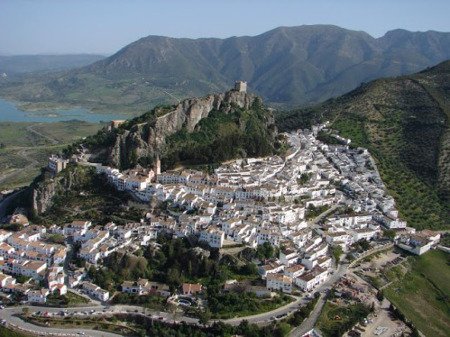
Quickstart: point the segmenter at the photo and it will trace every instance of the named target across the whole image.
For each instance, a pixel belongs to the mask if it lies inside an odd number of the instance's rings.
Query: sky
[[[194,38],[205,37],[216,37],[223,38],[233,36],[256,35],[279,26],[294,26],[308,24],[334,24],[348,29],[365,31],[375,37],[383,36],[387,31],[398,28],[414,31],[436,30],[450,32],[450,0],[236,0],[0,0],[0,55],[90,53],[109,55],[126,45],[144,36],[157,35]]]

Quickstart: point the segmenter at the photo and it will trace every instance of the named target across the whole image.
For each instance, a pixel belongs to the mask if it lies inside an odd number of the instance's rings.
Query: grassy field
[[[69,301],[69,305],[86,304],[90,302],[90,300],[73,292],[70,291],[69,290],[65,296],[67,297]]]
[[[98,123],[90,123],[79,121],[71,121],[69,122],[43,123],[14,123],[6,122],[0,123],[0,190],[18,187],[28,185],[39,172],[41,167],[45,166],[49,155],[60,152],[67,145],[80,138],[85,137],[96,132],[103,125]]]
[[[0,326],[0,337],[29,337],[32,335],[16,332],[14,331],[6,328],[2,326]]]
[[[209,303],[213,318],[224,319],[229,319],[235,317],[241,317],[269,312],[292,302],[293,298],[289,296],[277,296],[273,298],[259,298],[255,295],[250,293],[242,293],[238,294],[232,293],[218,295],[216,299],[218,302],[213,305]],[[239,296],[243,300],[239,301]]]
[[[410,320],[415,324],[418,329],[428,337],[439,336],[448,337],[450,329],[450,301],[449,297],[450,291],[450,255],[438,250],[435,250],[418,257],[411,257],[411,269],[407,274],[384,290],[385,296]]]
[[[101,317],[79,318],[66,317],[64,318],[47,318],[26,316],[28,317],[21,316],[23,319],[35,325],[46,326],[57,328],[64,328],[71,333],[78,328],[88,329],[118,333],[123,336],[135,336],[139,335],[139,330],[129,325],[128,326],[119,322],[114,318],[106,319]]]
[[[366,317],[370,311],[367,307],[360,303],[352,304],[345,306],[341,306],[327,301],[321,313],[317,322],[317,326],[325,337],[335,337],[340,336],[361,320]]]

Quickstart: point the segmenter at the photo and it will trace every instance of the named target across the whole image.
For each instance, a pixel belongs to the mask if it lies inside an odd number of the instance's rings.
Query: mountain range
[[[311,25],[294,27],[280,27],[256,36],[231,37],[226,39],[210,38],[193,39],[150,36],[142,38],[126,46],[113,55],[81,68],[50,74],[27,75],[15,80],[0,80],[0,96],[24,102],[45,102],[84,106],[104,110],[119,110],[138,114],[157,104],[178,102],[185,97],[199,96],[212,92],[222,92],[236,80],[247,80],[252,91],[261,96],[267,103],[277,106],[311,105],[342,94],[357,87],[362,83],[381,77],[402,75],[416,72],[450,58],[450,33],[432,31],[422,32],[412,32],[400,29],[387,32],[383,37],[375,38],[362,31],[354,31],[327,25]]]

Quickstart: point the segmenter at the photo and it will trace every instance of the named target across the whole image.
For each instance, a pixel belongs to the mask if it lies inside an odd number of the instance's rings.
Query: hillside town
[[[55,224],[47,228],[23,223],[25,228],[16,232],[0,229],[0,288],[2,296],[32,303],[46,303],[49,294],[64,295],[70,289],[102,302],[109,301],[111,294],[93,283],[87,276],[87,266],[101,266],[104,259],[114,252],[122,250],[133,252],[144,246],[151,245],[161,233],[177,238],[193,238],[213,249],[222,249],[238,246],[256,248],[262,245],[269,245],[279,249],[279,257],[260,261],[258,272],[266,287],[248,287],[263,297],[274,292],[293,293],[311,293],[335,272],[337,262],[333,253],[336,249],[351,254],[355,243],[371,240],[371,250],[382,244],[382,230],[393,230],[399,247],[415,254],[422,254],[439,243],[439,235],[429,231],[417,232],[400,219],[394,200],[387,192],[372,158],[366,149],[349,147],[350,140],[343,140],[342,145],[328,145],[318,140],[319,133],[327,130],[327,124],[314,126],[311,130],[301,130],[285,135],[291,147],[285,157],[252,158],[235,160],[221,166],[212,174],[191,170],[161,172],[159,159],[154,170],[138,168],[122,172],[114,168],[94,164],[97,174],[104,175],[107,182],[120,191],[126,191],[141,203],[147,203],[154,199],[167,204],[167,211],[157,216],[150,212],[139,222],[118,226],[112,222],[105,224],[93,224],[87,219],[65,224]],[[171,295],[168,285],[144,279],[126,281],[121,288],[124,293],[141,294],[153,293],[166,297]],[[52,155],[47,169],[55,173],[65,169],[68,162]],[[177,292],[181,295],[194,295],[202,291],[202,284],[184,284]],[[73,268],[73,259],[80,259],[86,262],[86,267]],[[230,280],[224,285],[230,289],[239,284],[236,280]]]

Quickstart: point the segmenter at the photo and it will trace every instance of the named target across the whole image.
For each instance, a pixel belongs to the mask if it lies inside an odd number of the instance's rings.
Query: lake
[[[95,123],[102,121],[108,121],[116,119],[126,119],[130,117],[129,115],[111,114],[93,113],[88,110],[83,108],[61,109],[55,109],[32,111],[24,111],[19,109],[15,103],[6,100],[0,99],[0,122],[54,122],[74,120],[80,120]]]

